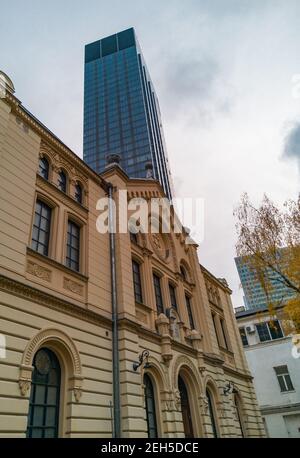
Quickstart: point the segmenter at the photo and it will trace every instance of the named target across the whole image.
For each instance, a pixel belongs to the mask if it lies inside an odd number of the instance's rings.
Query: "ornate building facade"
[[[163,190],[156,180],[131,179],[117,166],[112,166],[99,176],[71,151],[29,112],[15,96],[12,83],[7,79],[7,87],[0,101],[0,170],[1,176],[0,213],[0,332],[4,345],[0,361],[0,437],[111,437],[113,433],[114,392],[112,354],[112,297],[110,235],[97,232],[97,199],[107,196],[107,183],[113,184],[113,198],[117,204],[120,190],[126,190],[129,198],[142,197],[148,201],[153,197],[164,197]],[[187,233],[177,234],[115,233],[116,288],[118,308],[119,377],[121,437],[261,437],[265,434],[253,386],[233,313],[229,288],[225,281],[216,278],[199,264],[196,245],[185,244]]]

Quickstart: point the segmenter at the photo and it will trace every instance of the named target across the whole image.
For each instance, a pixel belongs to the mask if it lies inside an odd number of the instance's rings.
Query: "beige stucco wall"
[[[60,411],[60,435],[71,437],[106,437],[111,435],[112,368],[110,259],[108,235],[96,232],[96,220],[99,213],[96,207],[97,200],[105,195],[101,179],[69,150],[23,111],[14,97],[10,96],[9,100],[0,100],[0,170],[1,176],[0,217],[0,332],[6,336],[7,358],[0,360],[0,433],[3,437],[24,436],[26,431],[32,360],[37,349],[44,345],[52,349],[57,355],[62,366],[63,381]],[[237,331],[230,300],[230,290],[199,265],[196,245],[185,245],[185,234],[172,234],[161,239],[162,245],[167,244],[169,254],[165,257],[157,250],[152,236],[140,235],[138,246],[132,243],[128,234],[116,234],[118,303],[120,332],[119,341],[121,402],[122,406],[122,436],[127,437],[146,437],[147,429],[143,382],[143,367],[134,372],[133,364],[144,349],[148,349],[150,353],[148,372],[154,383],[159,436],[168,437],[183,437],[183,426],[178,393],[178,373],[182,376],[187,386],[195,436],[211,437],[212,432],[204,390],[209,386],[214,396],[220,436],[235,437],[240,434],[232,397],[224,395],[223,390],[229,380],[233,382],[241,400],[244,429],[246,436],[255,437],[265,435],[253,387]],[[53,206],[50,249],[49,257],[41,256],[30,249],[33,215],[37,196]],[[128,190],[128,197],[163,197],[160,185],[155,181],[129,180],[119,168],[112,168],[102,175],[115,186],[114,198],[118,204],[118,189]],[[75,273],[64,266],[67,222],[69,217],[74,218],[82,228],[80,273]],[[178,311],[176,322],[177,335],[172,335],[170,321],[164,314],[157,316],[152,276],[153,270],[160,275],[165,309],[171,307],[167,282],[172,281],[176,288]],[[142,275],[143,304],[135,303],[132,276],[132,257],[140,262]],[[212,318],[212,311],[225,321],[228,349],[219,346]],[[39,155],[47,156],[51,167],[49,181],[37,176]],[[61,167],[65,170],[69,178],[67,195],[56,188],[57,174]],[[184,294],[190,294],[196,331],[190,329]],[[80,206],[73,198],[76,180],[84,187],[84,203]],[[219,304],[214,303],[208,298],[207,283],[213,284],[218,292]],[[186,281],[180,273],[180,265],[184,265],[187,272]]]

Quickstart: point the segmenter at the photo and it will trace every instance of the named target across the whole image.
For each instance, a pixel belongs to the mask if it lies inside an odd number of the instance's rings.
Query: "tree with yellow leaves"
[[[244,194],[238,207],[234,213],[237,220],[236,225],[238,240],[236,246],[237,255],[241,257],[263,289],[271,314],[275,315],[275,309],[283,308],[285,320],[293,323],[294,331],[300,333],[300,193],[297,200],[288,200],[281,211],[265,194],[260,205],[257,209],[250,201],[248,195]],[[282,285],[287,293],[282,298],[275,300],[272,292],[277,285]]]

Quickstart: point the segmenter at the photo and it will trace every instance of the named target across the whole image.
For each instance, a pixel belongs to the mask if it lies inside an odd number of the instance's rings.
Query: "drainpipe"
[[[112,347],[113,367],[113,423],[114,427],[113,434],[113,438],[120,438],[121,436],[120,404],[120,394],[119,349],[118,322],[117,286],[116,273],[116,260],[115,237],[115,233],[114,229],[115,223],[114,219],[113,196],[113,186],[111,183],[107,183],[107,188],[109,200],[108,210],[109,212],[109,237],[111,268],[111,290],[112,312],[112,341],[113,349]]]

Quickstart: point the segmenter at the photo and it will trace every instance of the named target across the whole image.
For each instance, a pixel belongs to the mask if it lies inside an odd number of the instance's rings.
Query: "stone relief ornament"
[[[150,231],[149,235],[150,241],[153,251],[159,258],[160,259],[165,262],[169,262],[170,258],[170,245],[167,234],[155,233],[151,233]]]
[[[201,395],[199,399],[200,401],[200,407],[203,411],[206,415],[207,414],[209,405],[208,399],[206,395]]]
[[[31,261],[28,261],[27,266],[27,272],[43,280],[50,282],[51,280],[51,270],[48,269],[38,264]]]
[[[180,410],[181,408],[181,399],[180,392],[177,388],[174,393],[174,399],[175,397],[174,403],[175,401],[175,406],[176,410]]]

